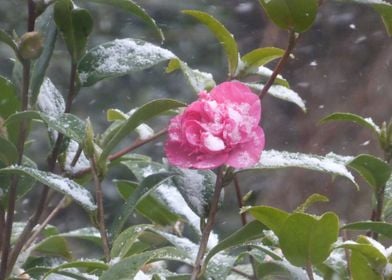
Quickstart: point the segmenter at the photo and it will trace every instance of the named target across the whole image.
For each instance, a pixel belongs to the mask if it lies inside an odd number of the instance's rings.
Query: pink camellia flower
[[[190,104],[182,113],[171,119],[168,129],[168,139],[165,145],[165,150],[169,163],[178,167],[205,169],[214,168],[224,164],[237,168],[249,167],[257,163],[265,144],[264,130],[259,126],[261,115],[261,106],[259,97],[255,94],[245,85],[238,81],[232,81],[223,83],[212,89],[210,93],[204,91],[200,92],[198,100]]]

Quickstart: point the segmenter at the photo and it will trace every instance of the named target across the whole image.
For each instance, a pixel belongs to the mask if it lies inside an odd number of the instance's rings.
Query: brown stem
[[[142,146],[155,140],[166,133],[167,133],[167,129],[163,129],[155,134],[149,138],[143,140],[139,139],[137,140],[129,146],[128,146],[117,152],[109,156],[108,158],[111,162],[134,150]],[[72,177],[74,178],[78,178],[83,176],[91,172],[91,167],[81,170],[73,175]]]
[[[237,175],[234,175],[234,183],[237,200],[238,206],[240,210],[243,207],[242,196],[239,181]],[[241,213],[241,221],[243,226],[245,226],[247,223],[247,219],[245,211],[244,213]]]
[[[201,271],[203,259],[207,248],[208,240],[214,224],[219,202],[220,195],[223,188],[223,177],[224,167],[219,167],[214,192],[211,203],[211,207],[207,221],[207,222],[203,230],[199,246],[199,248],[193,269],[191,280],[197,280]]]
[[[96,198],[98,209],[98,225],[101,237],[103,249],[106,261],[109,262],[110,260],[110,253],[109,242],[106,230],[104,216],[103,195],[101,183],[101,181],[98,175],[96,163],[95,159],[94,157],[90,159],[91,170],[93,177],[95,186],[96,194]]]
[[[344,250],[347,263],[347,269],[348,279],[352,279],[351,274],[352,276],[351,269],[351,260],[350,253],[349,249],[345,247]],[[347,241],[348,239],[347,235],[347,231],[346,230],[342,230],[342,236],[343,242]]]
[[[279,61],[269,79],[264,86],[261,92],[259,93],[260,99],[263,99],[266,94],[274,82],[279,73],[281,73],[281,72],[289,57],[294,47],[295,47],[298,36],[293,30],[290,30],[289,37],[289,42],[284,54]]]
[[[1,206],[0,209],[0,229],[3,229],[5,226],[5,213],[3,208]],[[2,251],[2,247],[3,237],[3,233],[4,235],[3,231],[0,231],[0,254]]]
[[[311,263],[308,261],[305,269],[306,269],[307,274],[309,278],[309,280],[314,280],[313,270],[312,267]]]
[[[70,165],[72,167],[74,167],[78,161],[83,151],[83,149],[81,145],[79,145],[78,148],[77,152],[76,152],[72,161]]]

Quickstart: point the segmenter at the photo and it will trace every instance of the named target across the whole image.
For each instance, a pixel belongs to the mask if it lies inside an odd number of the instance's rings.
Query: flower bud
[[[41,54],[43,50],[43,38],[41,34],[37,32],[33,31],[34,32],[28,32],[22,35],[19,40],[18,51],[19,49],[19,54],[22,58],[27,60],[34,59],[38,58]]]

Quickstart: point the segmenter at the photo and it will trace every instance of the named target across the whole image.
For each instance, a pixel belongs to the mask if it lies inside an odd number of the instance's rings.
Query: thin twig
[[[350,253],[349,249],[345,247],[344,250],[347,263],[347,269],[348,279],[352,279],[351,274],[352,276],[351,269],[351,260]],[[342,236],[343,242],[347,241],[348,240],[347,236],[347,232],[346,230],[342,230]]]
[[[237,201],[237,203],[240,210],[243,206],[242,196],[239,181],[237,175],[234,175],[234,184],[236,193]],[[244,213],[241,213],[241,221],[243,226],[245,226],[247,223],[247,219],[245,211]]]
[[[0,209],[0,227],[2,230],[5,226],[5,213],[3,208],[1,206]],[[0,231],[0,252],[2,252],[2,248],[3,236],[4,232],[2,231]]]
[[[104,217],[103,192],[102,191],[101,181],[98,175],[98,173],[96,163],[94,156],[90,159],[91,171],[93,176],[96,193],[96,198],[98,209],[98,225],[101,237],[103,249],[106,261],[109,262],[110,260],[110,253],[109,242],[106,230],[105,222]]]
[[[57,205],[50,213],[42,223],[36,228],[34,232],[31,236],[26,242],[23,247],[25,249],[29,248],[29,247],[34,241],[37,237],[45,228],[49,223],[58,213],[64,206],[64,204],[66,201],[66,197],[64,196],[60,202]]]
[[[81,145],[78,145],[78,149],[74,156],[74,157],[70,165],[71,167],[75,167],[75,166],[79,159],[83,151],[83,149]]]
[[[263,99],[270,88],[273,84],[276,78],[281,72],[289,57],[294,47],[295,47],[298,36],[296,32],[292,30],[290,30],[289,37],[289,42],[284,54],[279,61],[269,79],[264,86],[261,92],[259,93],[260,99]]]
[[[219,202],[220,195],[223,188],[223,178],[224,168],[223,166],[218,169],[218,172],[214,192],[211,203],[211,207],[207,221],[207,222],[203,230],[199,246],[199,248],[192,273],[191,280],[197,280],[201,271],[203,259],[207,248],[208,240],[214,224]]]
[[[305,268],[308,276],[309,278],[309,280],[314,280],[313,269],[312,270],[312,265],[309,260],[308,263],[307,263]]]
[[[245,278],[252,280],[254,279],[254,277],[243,272],[233,267],[234,268],[231,268],[232,271],[240,275]]]

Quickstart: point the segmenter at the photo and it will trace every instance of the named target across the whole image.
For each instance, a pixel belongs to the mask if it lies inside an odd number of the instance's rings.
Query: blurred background
[[[302,35],[294,51],[294,58],[289,61],[282,74],[290,83],[291,87],[306,101],[307,113],[303,113],[297,106],[268,96],[263,99],[263,116],[262,122],[266,135],[266,148],[324,155],[332,151],[342,155],[357,155],[361,153],[368,153],[383,157],[378,144],[369,131],[350,123],[317,124],[321,118],[334,112],[350,112],[371,118],[379,125],[391,118],[392,96],[390,92],[392,67],[391,63],[392,45],[379,15],[368,6],[330,1],[326,1],[320,8],[314,27]],[[166,39],[162,47],[169,49],[193,68],[212,73],[217,83],[225,81],[227,73],[226,61],[222,48],[207,28],[181,13],[181,9],[198,9],[212,14],[234,34],[242,54],[259,47],[286,47],[288,36],[287,32],[280,30],[269,21],[256,0],[248,1],[240,0],[211,1],[189,0],[146,0],[139,2],[157,22],[164,32]],[[330,210],[336,211],[344,222],[370,218],[372,201],[368,186],[358,177],[361,187],[359,191],[346,179],[300,169],[287,169],[274,171],[246,173],[241,176],[241,186],[243,195],[253,189],[252,203],[275,206],[289,211],[294,209],[314,192],[328,196],[331,202],[313,205],[310,212],[321,213]],[[189,103],[196,98],[181,73],[164,74],[165,64],[142,72],[97,83],[93,88],[82,88],[75,102],[73,112],[83,119],[90,115],[97,133],[101,132],[109,125],[105,117],[107,108],[116,108],[127,111],[155,98],[175,98]],[[138,38],[160,44],[153,31],[136,17],[110,6],[90,4],[85,1],[75,0],[76,4],[88,8],[93,15],[95,27],[89,43],[90,47],[118,38]],[[26,18],[26,0],[0,0],[0,28],[20,35],[24,33]],[[62,93],[67,91],[69,60],[63,43],[59,40],[47,75]],[[223,237],[241,225],[235,194],[231,185],[226,189],[225,202],[218,218],[219,232]],[[64,231],[76,228],[88,220],[75,205],[73,210],[63,213],[56,222]],[[33,135],[36,140],[29,150],[32,157],[40,160],[44,167],[48,143],[42,137],[44,130],[36,129]],[[0,74],[11,78],[12,72],[12,53],[4,44],[0,44]],[[116,211],[120,200],[111,181],[106,181],[107,207]],[[159,161],[163,156],[162,139],[135,152],[146,153]],[[26,214],[34,205],[34,199],[22,200]],[[167,119],[162,119],[152,125],[157,131],[166,125]],[[125,170],[120,168],[112,175],[127,178]],[[134,139],[130,136],[128,144]]]

